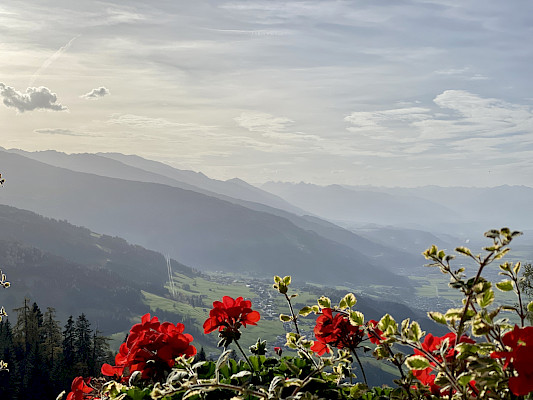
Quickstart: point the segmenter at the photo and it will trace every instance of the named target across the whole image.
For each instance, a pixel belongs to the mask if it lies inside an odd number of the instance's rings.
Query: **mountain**
[[[128,156],[115,153],[85,154],[67,154],[51,150],[36,152],[28,152],[11,148],[9,152],[19,154],[52,165],[80,172],[86,172],[104,176],[137,181],[159,183],[190,190],[246,207],[253,210],[269,213],[287,219],[301,229],[312,231],[325,238],[350,247],[368,257],[381,265],[399,265],[406,268],[417,266],[422,262],[419,257],[413,257],[405,251],[399,251],[384,244],[379,244],[329,222],[313,216],[305,215],[300,216],[286,210],[295,209],[300,213],[304,212],[288,203],[283,203],[281,208],[272,207],[283,200],[236,178],[226,181],[245,189],[238,194],[239,198],[230,197],[226,195],[209,191],[175,179],[168,176],[186,180],[193,183],[204,182],[204,187],[208,185],[213,189],[225,188],[226,183],[209,179],[205,175],[189,171],[178,170],[164,164],[147,160],[137,156]],[[249,201],[243,199],[245,193],[257,193],[256,201]],[[139,167],[145,167],[165,174],[147,171]],[[116,160],[123,160],[131,162],[127,164]],[[113,158],[109,158],[105,155],[113,154]]]
[[[286,219],[269,213],[252,210],[246,207],[193,191],[161,184],[119,179],[72,171],[42,163],[17,154],[0,151],[0,163],[4,175],[9,177],[0,197],[0,202],[33,211],[57,219],[65,219],[74,224],[85,226],[94,231],[120,236],[131,242],[168,254],[188,265],[206,270],[221,270],[263,276],[291,274],[301,280],[332,284],[340,283],[353,285],[373,283],[396,285],[409,285],[407,280],[385,269],[376,262],[350,247],[327,239],[311,231],[302,229]]]
[[[507,226],[519,230],[533,229],[533,187],[521,186],[500,185],[502,186],[480,188],[476,187],[449,187],[427,186],[412,188],[378,188],[374,189],[395,196],[414,196],[434,202],[441,205],[445,205],[459,215],[465,229],[474,227],[476,231],[485,230]]]
[[[279,197],[258,188],[236,178],[224,181],[217,180],[209,178],[202,173],[177,169],[163,163],[147,159],[134,155],[125,155],[118,153],[97,153],[97,155],[118,161],[124,164],[169,178],[175,181],[181,182],[196,187],[193,190],[210,195],[216,194],[226,196],[225,200],[232,201],[232,199],[237,199],[255,203],[263,204],[273,208],[279,209],[300,215],[307,213]]]
[[[463,238],[474,237],[489,229],[509,226],[514,229],[523,230],[533,228],[533,188],[525,186],[504,186],[481,188],[447,187],[427,186],[414,188],[359,186],[344,186],[336,185],[322,186],[300,183],[267,182],[262,188],[285,199],[299,207],[306,209],[322,218],[328,219],[357,232],[359,228],[369,224],[407,228],[457,235]]]
[[[397,195],[367,189],[349,188],[338,185],[321,186],[303,183],[298,184],[275,182],[266,182],[262,188],[285,199],[290,202],[311,212],[321,217],[334,221],[364,224],[371,223],[385,225],[413,225],[434,219],[436,216],[440,220],[459,221],[459,215],[445,206],[426,199],[420,198],[411,194]]]

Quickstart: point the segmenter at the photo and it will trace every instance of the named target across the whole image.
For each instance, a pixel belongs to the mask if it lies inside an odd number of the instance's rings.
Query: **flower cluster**
[[[436,375],[434,373],[434,367],[436,366],[436,362],[450,365],[454,362],[456,354],[455,346],[456,342],[456,334],[451,332],[441,337],[438,337],[431,334],[427,334],[424,340],[421,344],[423,351],[416,349],[414,351],[415,355],[423,356],[427,358],[430,357],[429,361],[430,367],[420,370],[412,370],[413,375],[424,385],[429,387],[433,395],[442,395],[445,393],[441,393],[441,387],[435,384]],[[459,341],[461,343],[475,343],[475,341],[470,339],[467,335],[462,335]],[[471,381],[471,388],[474,389],[475,382]],[[441,355],[444,349],[444,360]]]
[[[90,383],[91,378],[84,379],[83,377],[79,376],[74,379],[71,386],[71,392],[67,396],[66,400],[87,400],[91,399],[98,400],[94,397],[87,394],[94,392],[94,389],[87,385]]]
[[[144,314],[141,323],[134,325],[131,329],[126,342],[121,345],[119,353],[115,356],[115,367],[105,363],[101,369],[102,375],[117,377],[125,382],[135,371],[140,371],[142,379],[157,379],[173,367],[176,357],[183,356],[190,357],[196,354],[196,348],[190,344],[193,340],[192,335],[183,333],[184,325],[180,323],[174,324],[168,322],[160,323],[157,317],[150,318],[150,314]]]
[[[511,349],[511,351],[493,352],[491,358],[505,359],[504,368],[511,367],[516,372],[516,376],[509,377],[509,388],[514,394],[519,396],[527,394],[533,390],[533,327],[520,328],[515,325],[514,330],[506,333],[502,338],[503,344]]]
[[[364,338],[364,333],[359,326],[355,326],[351,324],[346,316],[340,313],[333,316],[331,308],[324,308],[321,315],[317,318],[314,332],[316,339],[311,349],[320,356],[330,352],[328,346],[336,347],[340,349],[347,348],[354,351]]]
[[[203,325],[205,335],[219,329],[219,335],[222,339],[219,345],[226,347],[233,341],[240,339],[240,326],[255,325],[260,318],[260,313],[251,309],[251,301],[245,300],[241,297],[234,299],[228,296],[223,296],[222,302],[218,301],[213,302],[213,309],[210,310],[209,316]]]

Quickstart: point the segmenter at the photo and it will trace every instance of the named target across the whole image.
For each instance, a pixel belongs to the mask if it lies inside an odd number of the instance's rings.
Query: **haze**
[[[446,186],[494,186],[504,184],[531,186],[533,152],[532,47],[527,44],[533,33],[533,3],[527,2],[422,0],[386,1],[108,1],[75,2],[69,1],[7,0],[0,5],[0,46],[1,146],[31,151],[51,149],[66,152],[117,152],[139,155],[181,168],[201,171],[218,180],[239,177],[249,182],[286,181],[358,185],[411,186],[434,184]]]

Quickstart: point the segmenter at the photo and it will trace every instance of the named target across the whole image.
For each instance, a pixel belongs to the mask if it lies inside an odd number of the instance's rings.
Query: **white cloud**
[[[199,131],[211,129],[215,129],[217,126],[211,126],[194,123],[184,123],[173,121],[166,119],[130,114],[112,114],[107,123],[112,124],[127,125],[132,127],[145,128],[182,128],[188,130],[194,130]]]
[[[285,117],[276,117],[266,113],[256,112],[243,112],[239,117],[235,117],[234,120],[238,126],[242,127],[252,132],[261,132],[267,134],[273,132],[278,132],[283,131],[293,124],[293,121]]]
[[[40,134],[53,135],[74,136],[86,136],[97,137],[102,135],[98,135],[91,133],[85,133],[81,132],[73,131],[69,129],[55,128],[42,128],[40,129],[35,129],[34,132]]]
[[[32,86],[37,78],[55,61],[65,52],[70,48],[75,39],[76,39],[81,35],[78,35],[73,38],[65,45],[63,46],[47,59],[44,62],[41,66],[35,73],[32,77],[32,78],[28,86]]]
[[[79,97],[87,99],[94,100],[95,100],[110,94],[110,91],[106,88],[102,86],[103,87],[96,88],[89,92]]]
[[[31,111],[40,109],[56,111],[64,111],[69,109],[57,102],[57,98],[56,94],[51,92],[48,88],[42,86],[40,87],[29,87],[26,89],[26,93],[22,93],[9,86],[8,86],[0,82],[0,96],[2,96],[4,105],[15,108],[20,112]]]

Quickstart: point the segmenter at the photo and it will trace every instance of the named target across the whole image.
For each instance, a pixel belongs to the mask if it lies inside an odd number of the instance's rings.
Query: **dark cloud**
[[[92,90],[92,91],[81,96],[80,97],[87,99],[97,99],[105,96],[110,94],[110,91],[106,88],[102,86],[103,87],[96,88]]]
[[[66,107],[56,102],[57,98],[56,94],[51,92],[47,87],[29,87],[26,89],[26,93],[22,93],[9,86],[7,86],[0,82],[0,96],[2,96],[4,105],[8,107],[15,107],[19,112],[32,111],[38,109],[45,109],[55,111],[61,111],[68,110]]]

